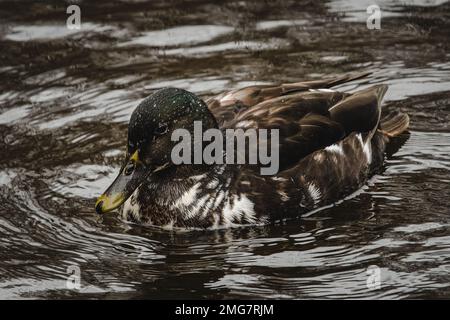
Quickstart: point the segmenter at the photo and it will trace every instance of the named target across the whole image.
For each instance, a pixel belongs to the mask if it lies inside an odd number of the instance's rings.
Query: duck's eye
[[[134,162],[130,161],[126,166],[124,169],[124,174],[128,176],[129,175],[134,171],[135,166]]]
[[[164,135],[164,134],[168,132],[168,125],[166,124],[160,124],[159,127],[158,127],[154,130],[154,134],[158,136]]]

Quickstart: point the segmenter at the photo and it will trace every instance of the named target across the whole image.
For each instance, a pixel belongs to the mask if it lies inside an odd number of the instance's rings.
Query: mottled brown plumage
[[[327,89],[333,86],[366,76],[367,72],[356,75],[333,78],[325,80],[300,82],[292,84],[254,86],[228,92],[207,100],[208,107],[217,119],[220,127],[225,128],[231,128],[280,129],[280,148],[281,170],[286,169],[295,164],[301,159],[315,151],[330,145],[344,138],[352,132],[368,132],[377,127],[381,112],[379,105],[387,87],[383,85],[371,87],[353,94],[329,90],[320,92],[322,88]]]
[[[215,116],[219,124],[226,126],[227,121],[233,121],[240,112],[256,105],[262,102],[279,97],[285,97],[294,93],[305,92],[312,89],[326,89],[350,81],[365,77],[370,73],[365,72],[353,75],[346,75],[338,77],[330,78],[324,80],[306,81],[301,82],[277,85],[256,85],[226,92],[206,100],[208,107]]]

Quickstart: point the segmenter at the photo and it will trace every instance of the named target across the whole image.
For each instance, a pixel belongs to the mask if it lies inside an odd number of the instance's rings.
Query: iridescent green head
[[[194,94],[184,90],[175,88],[165,88],[154,93],[142,101],[132,113],[128,128],[127,154],[118,176],[104,194],[98,198],[96,205],[96,212],[101,213],[110,211],[118,207],[129,198],[139,185],[153,173],[164,170],[173,165],[171,161],[171,152],[176,142],[171,139],[172,132],[177,129],[186,129],[192,134],[194,130],[194,122],[201,121],[203,129],[216,128],[217,124],[215,119],[203,101]]]

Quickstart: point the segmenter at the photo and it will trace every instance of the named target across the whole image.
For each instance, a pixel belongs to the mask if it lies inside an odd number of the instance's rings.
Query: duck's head
[[[194,121],[201,121],[204,129],[217,127],[215,119],[203,101],[192,93],[181,89],[171,88],[164,88],[152,94],[139,104],[132,114],[128,128],[127,154],[118,176],[103,194],[98,199],[95,206],[97,213],[105,213],[115,209],[122,205],[144,181],[151,178],[152,174],[166,170],[174,165],[171,160],[171,152],[176,142],[171,140],[172,132],[177,129],[187,129],[193,137],[194,127]]]

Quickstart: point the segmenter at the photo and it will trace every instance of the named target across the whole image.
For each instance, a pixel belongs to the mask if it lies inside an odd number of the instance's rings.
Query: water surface
[[[381,30],[368,30],[366,7],[374,2],[358,1],[223,1],[220,5],[201,1],[143,1],[80,1],[82,24],[81,30],[67,30],[65,7],[56,1],[0,1],[0,259],[0,298],[379,298],[450,298],[450,43],[450,3],[445,1],[377,1],[382,10]],[[370,180],[366,187],[339,204],[279,225],[199,232],[173,232],[127,224],[112,215],[97,216],[93,209],[94,200],[113,179],[124,155],[127,123],[133,108],[146,96],[158,88],[174,86],[186,89],[205,97],[227,90],[257,83],[284,82],[312,79],[359,70],[371,70],[370,77],[339,87],[349,91],[379,83],[389,83],[385,111],[402,110],[411,116],[411,132],[395,142],[401,148],[387,159],[384,171]],[[81,290],[67,289],[68,268],[79,267],[81,274]],[[380,269],[381,288],[373,290],[367,287],[368,269],[371,265]]]

